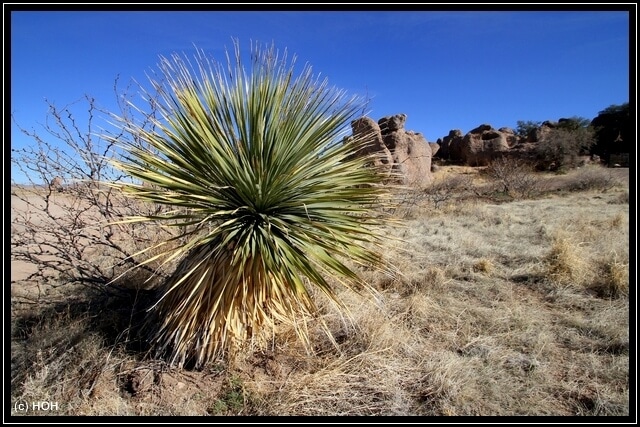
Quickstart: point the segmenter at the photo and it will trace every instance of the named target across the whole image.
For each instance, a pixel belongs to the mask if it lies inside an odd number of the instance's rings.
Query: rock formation
[[[352,131],[354,136],[364,137],[368,142],[364,149],[360,150],[357,154],[363,156],[367,156],[373,154],[377,155],[373,161],[373,165],[380,168],[389,177],[392,171],[393,159],[391,152],[384,144],[380,128],[374,120],[368,117],[363,117],[351,122]]]
[[[62,178],[63,177],[57,176],[52,179],[50,183],[50,187],[51,191],[62,192],[63,192],[64,189],[63,184],[64,182]]]
[[[367,117],[354,120],[351,124],[354,137],[365,137],[371,141],[365,150],[361,150],[362,154],[380,153],[377,166],[387,167],[388,174],[397,176],[402,184],[419,187],[424,187],[432,182],[431,164],[433,155],[437,152],[440,146],[434,143],[428,143],[424,136],[420,133],[404,130],[407,117],[404,113],[381,118],[377,123],[373,120]]]
[[[482,166],[487,165],[490,161],[499,156],[508,153],[511,148],[517,144],[517,137],[511,128],[502,128],[496,131],[491,125],[483,124],[469,132],[464,137],[460,138],[460,132],[455,132],[449,143],[449,150],[452,160],[458,161],[468,165],[477,166]]]
[[[439,157],[453,162],[460,163],[471,166],[484,166],[490,163],[494,159],[501,156],[508,155],[518,144],[518,137],[512,129],[504,127],[497,130],[488,124],[483,124],[468,132],[464,137],[460,130],[450,130],[449,135],[438,141],[441,147]]]

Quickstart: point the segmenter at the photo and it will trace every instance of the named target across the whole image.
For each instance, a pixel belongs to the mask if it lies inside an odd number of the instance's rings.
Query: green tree
[[[164,286],[150,318],[151,341],[159,353],[170,357],[172,363],[197,367],[250,343],[266,345],[280,321],[293,325],[302,341],[308,344],[308,333],[303,326],[305,316],[317,313],[308,285],[314,285],[340,305],[333,286],[339,284],[359,290],[370,289],[349,265],[386,268],[376,249],[382,240],[376,228],[384,223],[377,205],[389,203],[387,187],[380,185],[384,176],[372,167],[365,167],[372,157],[352,156],[368,143],[367,138],[341,143],[350,122],[362,108],[361,102],[315,78],[308,65],[296,78],[293,64],[272,47],[265,50],[253,45],[250,73],[245,70],[237,42],[233,59],[228,53],[226,66],[209,59],[199,50],[193,63],[177,55],[160,60],[161,79],[150,81],[162,96],[156,106],[160,117],[153,132],[125,121],[121,125],[133,138],[121,144],[126,154],[116,167],[149,185],[121,184],[117,187],[135,198],[174,208],[156,216],[143,216],[129,221],[158,221],[183,228],[187,243],[162,253],[169,260],[180,260],[178,267]],[[153,151],[139,149],[141,140]]]

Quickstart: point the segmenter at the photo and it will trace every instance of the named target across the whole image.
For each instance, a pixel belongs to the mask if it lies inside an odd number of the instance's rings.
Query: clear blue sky
[[[237,38],[244,52],[252,40],[270,44],[297,56],[299,67],[308,62],[315,73],[328,77],[330,84],[353,94],[370,97],[370,116],[376,120],[384,116],[400,113],[407,113],[406,129],[423,133],[430,143],[445,136],[454,128],[465,133],[483,123],[515,128],[518,120],[543,121],[575,116],[591,119],[608,106],[630,101],[630,57],[630,12],[590,11],[457,11],[391,11],[387,12],[357,11],[288,12],[270,11],[225,12],[220,11],[94,12],[51,11],[45,12],[12,11],[11,16],[11,111],[22,126],[30,128],[45,120],[47,110],[44,97],[61,107],[89,93],[103,107],[116,112],[113,83],[118,74],[123,83],[132,78],[146,82],[145,72],[155,68],[160,54],[167,56],[175,52],[191,54],[195,45],[222,62],[225,47],[232,48],[232,38]],[[20,135],[12,124],[12,147],[30,143],[29,139]]]

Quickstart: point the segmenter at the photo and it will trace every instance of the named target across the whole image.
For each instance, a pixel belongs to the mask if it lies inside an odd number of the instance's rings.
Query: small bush
[[[601,166],[588,166],[578,170],[573,177],[567,184],[567,190],[572,191],[580,191],[597,190],[606,191],[622,185],[609,169]]]
[[[448,202],[452,202],[458,199],[463,198],[467,195],[473,183],[471,177],[467,176],[455,176],[449,179],[437,181],[430,186],[426,188],[422,194],[422,197],[431,202],[436,209],[440,208]]]
[[[495,265],[492,261],[488,259],[482,258],[475,262],[473,266],[474,271],[479,272],[485,273],[489,273],[495,269]]]
[[[492,161],[487,167],[486,172],[499,186],[499,191],[504,193],[515,199],[522,199],[534,197],[541,192],[540,180],[535,176],[532,166],[520,159],[504,157],[500,157]]]
[[[557,127],[549,130],[541,140],[536,144],[536,156],[539,162],[539,166],[544,169],[552,170],[575,167],[579,165],[581,155],[587,155],[595,140],[593,128],[584,125],[580,120],[567,120]]]

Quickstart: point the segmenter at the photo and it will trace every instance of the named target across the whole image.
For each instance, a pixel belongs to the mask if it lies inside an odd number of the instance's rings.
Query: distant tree
[[[578,131],[582,129],[586,128],[590,126],[590,120],[586,118],[575,116],[569,118],[560,118],[556,126],[560,129],[571,131]]]
[[[579,156],[590,154],[590,150],[595,142],[595,134],[594,130],[590,125],[590,120],[580,117],[574,117],[566,119],[560,119],[555,127],[549,130],[538,143],[536,147],[536,154],[541,166],[545,168],[556,169],[567,167],[573,167],[578,166]]]
[[[541,126],[542,122],[538,121],[517,121],[516,135],[522,139],[526,139],[531,133],[535,131]]]
[[[618,105],[612,105],[599,112],[598,116],[592,120],[591,125],[594,129],[596,142],[592,149],[592,153],[598,155],[606,161],[608,161],[611,153],[627,153],[631,152],[631,145],[634,138],[630,119],[629,106],[629,102]]]

